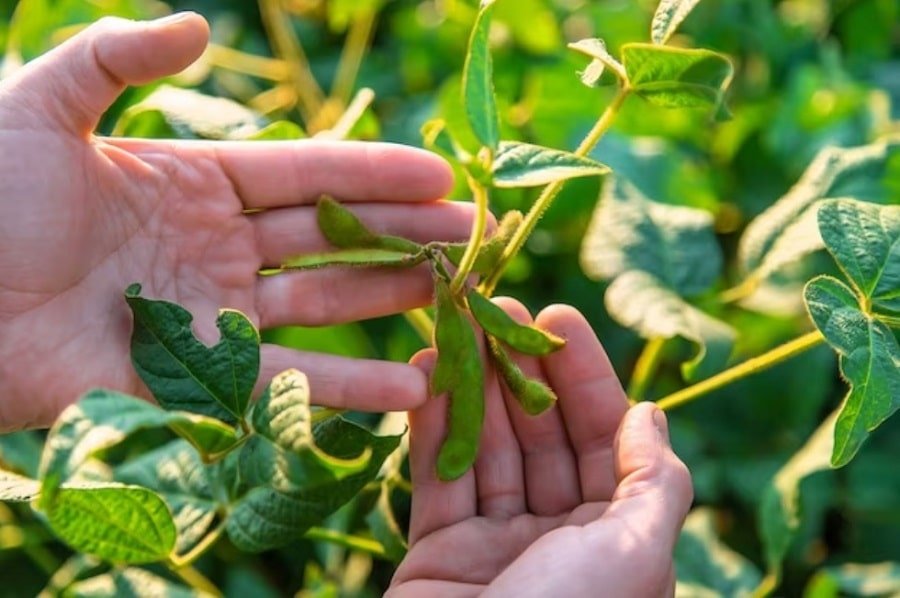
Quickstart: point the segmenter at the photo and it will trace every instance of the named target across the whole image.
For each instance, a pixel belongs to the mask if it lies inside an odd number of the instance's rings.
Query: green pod
[[[306,254],[286,259],[281,266],[283,269],[296,270],[308,270],[334,266],[365,267],[395,267],[402,268],[413,267],[425,261],[426,257],[424,251],[416,254],[373,248],[365,248],[363,249],[345,249],[334,252],[318,254]]]
[[[438,352],[437,360],[431,376],[430,387],[432,395],[436,395],[448,392],[458,384],[459,376],[460,360],[463,356],[463,348],[466,332],[467,322],[455,303],[448,285],[444,280],[438,277],[435,281],[435,303],[436,307],[434,331],[435,345]]]
[[[529,355],[542,356],[549,354],[565,346],[565,340],[557,336],[532,326],[527,326],[517,323],[500,307],[473,289],[467,296],[469,307],[475,319],[488,334],[500,340],[518,352]]]
[[[386,235],[378,235],[367,228],[357,216],[339,202],[327,196],[322,196],[317,205],[317,219],[320,230],[329,242],[336,247],[344,249],[358,249],[363,248],[380,249],[404,253],[416,254],[422,251],[421,245],[403,238]]]
[[[557,400],[557,396],[548,386],[537,380],[527,378],[523,372],[504,350],[496,339],[488,336],[488,341],[497,369],[510,391],[527,414],[535,416],[539,415],[553,406]]]

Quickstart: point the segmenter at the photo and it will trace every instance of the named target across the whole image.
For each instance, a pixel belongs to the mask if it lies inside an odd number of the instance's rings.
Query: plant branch
[[[168,565],[174,571],[190,566],[216,543],[225,531],[226,524],[226,520],[224,517],[221,522],[192,548],[182,556],[174,555],[169,558]]]
[[[375,98],[375,94],[373,90],[369,88],[362,88],[356,95],[353,100],[344,112],[338,117],[337,122],[333,125],[331,129],[323,130],[315,135],[316,138],[325,139],[342,140],[348,137],[353,128],[362,117]]]
[[[216,44],[210,44],[207,50],[207,57],[211,65],[247,75],[275,81],[283,81],[290,78],[290,68],[283,60],[254,55]]]
[[[648,340],[636,363],[628,389],[628,397],[634,402],[642,401],[651,383],[660,363],[663,349],[668,339],[660,337]]]
[[[404,315],[407,321],[418,334],[421,339],[426,345],[430,345],[432,341],[434,326],[433,320],[425,310],[420,308],[405,312]]]
[[[488,296],[492,294],[504,270],[515,256],[521,249],[535,228],[539,220],[550,206],[564,185],[564,181],[557,181],[545,187],[504,250],[499,261],[491,273],[482,285],[483,292]],[[583,140],[574,153],[581,157],[586,156],[597,144],[612,125],[621,108],[631,91],[629,87],[621,86],[612,101]]]
[[[896,329],[900,329],[900,317],[898,317],[880,314],[874,314],[875,319],[880,321],[889,327]]]
[[[690,402],[704,395],[750,375],[763,371],[821,344],[825,339],[819,331],[814,331],[786,343],[769,351],[762,355],[753,358],[698,383],[670,395],[660,400],[656,403],[658,407],[664,410],[670,410]]]
[[[178,576],[184,583],[198,591],[213,596],[219,597],[223,595],[221,591],[206,577],[196,569],[190,566],[186,566],[182,568],[170,568],[174,574]]]
[[[488,199],[488,190],[471,176],[467,174],[467,181],[472,192],[476,208],[476,217],[473,225],[469,242],[450,286],[452,294],[457,294],[464,286],[468,277],[474,266],[483,242],[487,224]]]
[[[351,22],[339,63],[330,95],[345,105],[349,101],[374,30],[377,16],[375,10],[367,10]]]
[[[366,553],[379,558],[385,558],[386,554],[383,546],[378,542],[374,540],[357,536],[350,535],[339,531],[318,527],[311,527],[304,536],[308,540],[329,542],[350,549]]]

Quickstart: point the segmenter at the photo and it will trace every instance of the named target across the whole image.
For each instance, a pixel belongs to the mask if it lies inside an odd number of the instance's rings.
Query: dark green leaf
[[[550,333],[531,326],[522,325],[513,320],[503,309],[473,289],[467,296],[469,307],[474,318],[485,331],[520,353],[537,356],[547,355],[565,346],[565,340]]]
[[[643,196],[631,183],[619,177],[607,177],[602,196],[583,240],[580,260],[584,270],[591,278],[610,279],[630,270],[640,270],[650,274],[681,295],[699,294],[709,288],[719,276],[722,265],[722,254],[714,232],[712,215],[700,209],[656,203]]]
[[[42,445],[42,441],[37,432],[28,430],[13,433],[0,435],[0,467],[16,471],[32,477],[37,477]]]
[[[653,42],[657,44],[665,44],[678,27],[696,6],[700,0],[661,0],[652,21],[651,30],[651,37]]]
[[[463,94],[466,113],[473,132],[482,144],[492,149],[496,149],[500,140],[499,119],[494,92],[492,59],[490,54],[489,37],[493,0],[483,0],[471,34],[463,72]]]
[[[40,482],[11,472],[0,470],[0,502],[30,502],[35,500],[39,497],[40,491]]]
[[[134,327],[131,343],[132,361],[137,372],[161,405],[167,409],[178,409],[211,416],[231,423],[243,417],[259,372],[259,334],[251,322],[241,313],[233,310],[221,310],[216,323],[222,338],[214,347],[207,347],[195,337],[191,327],[192,315],[177,304],[164,301],[151,300],[140,297],[140,285],[132,285],[126,292],[126,299],[134,315]]]
[[[406,252],[380,249],[349,249],[334,252],[318,254],[306,254],[288,259],[283,263],[281,268],[299,270],[315,269],[332,266],[363,267],[412,267],[423,262],[425,258],[425,253],[411,254]]]
[[[900,345],[890,328],[860,310],[857,297],[850,288],[834,278],[823,276],[811,281],[806,287],[805,298],[811,317],[828,342],[840,354],[841,372],[852,388],[841,406],[834,432],[834,449],[831,462],[834,467],[843,466],[851,460],[870,433],[900,408]]]
[[[727,364],[735,339],[735,331],[728,325],[708,315],[687,303],[650,274],[637,270],[632,270],[618,277],[606,291],[605,304],[610,316],[622,325],[633,329],[645,338],[670,338],[681,336],[695,343],[698,348],[696,356],[682,367],[685,379],[705,378],[721,370]]]
[[[900,312],[900,206],[879,206],[853,200],[845,199],[828,201],[822,204],[818,212],[819,228],[826,247],[857,289],[872,307]]]
[[[119,569],[74,583],[67,589],[64,596],[74,598],[200,598],[206,596],[187,587],[175,584],[142,569],[129,567],[124,569]]]
[[[724,92],[733,75],[733,66],[725,56],[708,50],[678,48],[648,44],[627,44],[622,47],[622,59],[631,87],[636,94],[653,104],[664,107],[702,107],[716,109],[723,103]]]
[[[853,596],[890,596],[896,598],[900,593],[900,563],[894,562],[882,562],[870,564],[861,564],[849,563],[824,569],[824,573],[835,582],[839,590]]]
[[[572,153],[520,142],[504,141],[500,145],[492,166],[494,187],[510,188],[540,186],[553,182],[588,176],[604,175],[611,171],[608,167],[590,158],[578,156]]]

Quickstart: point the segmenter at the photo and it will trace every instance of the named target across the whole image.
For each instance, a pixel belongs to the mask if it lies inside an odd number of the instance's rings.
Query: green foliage
[[[510,188],[540,186],[557,181],[588,176],[602,175],[609,172],[609,168],[589,158],[581,157],[571,153],[518,142],[503,141],[500,145],[493,163],[493,186],[500,188]]]
[[[661,0],[657,8],[652,21],[651,36],[654,43],[659,44],[664,44],[672,36],[679,26],[696,6],[700,0]]]
[[[496,150],[500,140],[499,119],[494,92],[493,73],[493,65],[489,45],[490,29],[494,0],[484,0],[472,31],[463,71],[463,90],[465,110],[472,130],[480,142],[492,150]]]

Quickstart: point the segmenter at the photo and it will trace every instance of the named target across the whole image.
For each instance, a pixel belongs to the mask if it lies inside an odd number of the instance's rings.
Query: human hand
[[[572,308],[553,305],[535,319],[538,326],[568,340],[565,348],[542,359],[516,356],[524,372],[548,383],[560,398],[557,406],[537,417],[528,416],[489,371],[486,377],[486,414],[479,455],[473,470],[452,483],[437,481],[434,464],[446,429],[446,397],[434,398],[411,414],[410,466],[413,486],[409,552],[397,571],[388,594],[392,598],[427,596],[590,596],[643,597],[671,595],[675,587],[672,554],[675,541],[692,500],[691,475],[671,450],[664,414],[651,404],[639,404],[629,410],[626,397],[605,353],[586,321]],[[530,316],[522,305],[505,298],[499,302],[520,322],[530,323]],[[434,351],[419,353],[412,361],[427,371],[433,366]]]
[[[192,142],[97,138],[92,133],[100,117],[127,85],[139,85],[182,70],[200,55],[208,41],[208,24],[197,14],[184,13],[169,19],[145,23],[106,18],[20,70],[0,85],[0,406],[0,430],[46,425],[83,391],[98,386],[147,395],[129,360],[130,316],[122,294],[129,283],[141,282],[146,296],[177,301],[193,313],[198,336],[209,343],[216,339],[215,316],[220,307],[240,309],[262,328],[291,324],[316,326],[396,313],[429,302],[432,278],[426,269],[404,271],[332,269],[259,277],[259,269],[279,265],[286,256],[328,249],[317,227],[314,204],[322,193],[356,204],[354,210],[375,230],[419,240],[461,240],[468,236],[472,213],[469,205],[435,201],[449,190],[453,176],[441,160],[423,151],[386,144],[339,142]],[[410,365],[347,359],[263,346],[261,378],[265,380],[290,366],[308,373],[315,402],[336,407],[387,410],[412,408],[427,396],[426,376]]]

